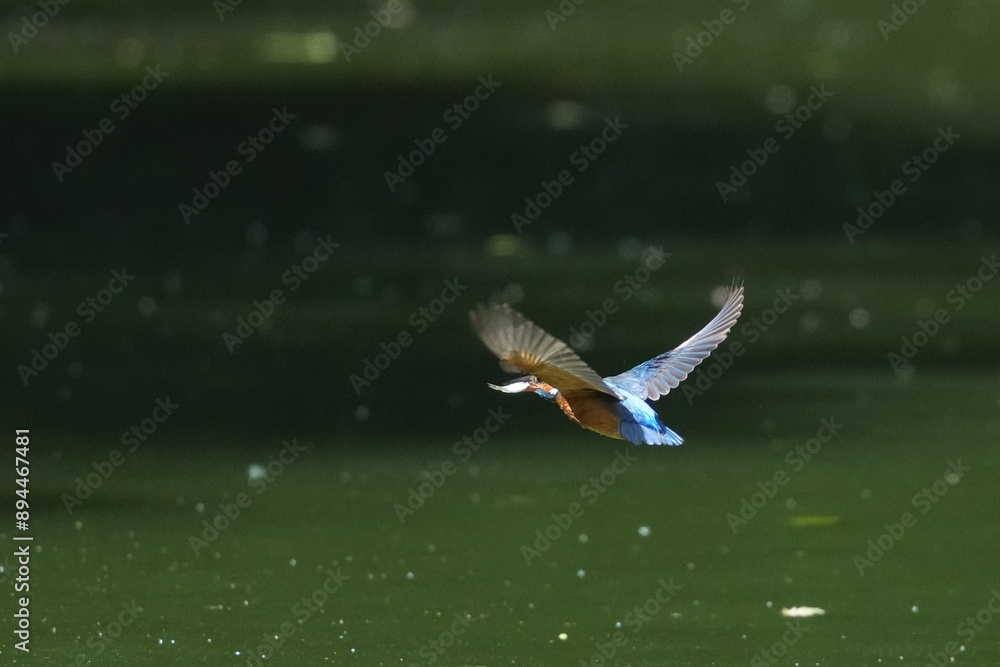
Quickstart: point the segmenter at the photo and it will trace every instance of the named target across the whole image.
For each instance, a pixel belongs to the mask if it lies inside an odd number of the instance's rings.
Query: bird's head
[[[547,398],[553,398],[558,390],[547,384],[539,380],[536,376],[529,375],[516,378],[501,385],[488,384],[489,388],[506,393],[511,393],[534,392]]]

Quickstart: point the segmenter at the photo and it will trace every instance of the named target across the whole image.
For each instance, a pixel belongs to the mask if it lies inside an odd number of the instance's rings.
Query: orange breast
[[[619,432],[619,423],[612,407],[617,403],[617,399],[605,393],[588,390],[571,390],[557,395],[556,402],[567,416],[582,426],[612,438],[623,439]]]

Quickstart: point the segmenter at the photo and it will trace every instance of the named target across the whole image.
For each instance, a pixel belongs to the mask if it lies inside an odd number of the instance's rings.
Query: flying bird
[[[602,378],[565,343],[549,334],[506,304],[479,305],[469,314],[472,326],[482,341],[500,360],[501,369],[523,375],[502,385],[487,384],[492,388],[505,393],[533,392],[556,403],[569,418],[583,427],[612,438],[629,440],[632,444],[679,445],[684,439],[663,423],[647,401],[654,401],[674,389],[723,342],[741,314],[744,290],[741,284],[732,288],[720,312],[698,333],[674,349],[659,355],[621,374]]]

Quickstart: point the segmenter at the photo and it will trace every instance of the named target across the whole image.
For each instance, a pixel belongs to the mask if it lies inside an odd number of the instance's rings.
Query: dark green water
[[[578,664],[611,640],[620,621],[625,640],[611,664],[690,665],[749,664],[763,650],[788,651],[779,664],[822,665],[923,664],[928,652],[941,652],[950,640],[963,644],[962,664],[997,664],[998,628],[988,623],[971,641],[956,626],[985,607],[1000,581],[996,571],[997,378],[935,375],[908,389],[866,374],[730,377],[732,388],[778,420],[770,438],[757,423],[727,424],[736,411],[713,411],[719,427],[688,433],[689,443],[677,449],[632,448],[570,427],[553,439],[537,437],[517,421],[524,412],[551,408],[538,401],[508,401],[510,420],[465,462],[449,438],[409,451],[405,440],[354,445],[317,439],[259,493],[246,479],[247,465],[279,454],[280,442],[262,444],[258,451],[216,450],[216,441],[161,436],[170,454],[139,449],[70,517],[54,502],[89,461],[71,452],[82,443],[36,441],[42,478],[66,481],[36,489],[54,505],[36,514],[33,661],[42,655],[61,665],[79,652],[100,664],[247,664],[246,652],[273,640],[285,621],[293,629],[267,664],[434,664],[427,658],[458,615],[470,619],[436,664]],[[457,470],[402,525],[393,506],[448,460]],[[252,502],[210,543],[191,546],[224,502],[232,504],[242,491]],[[98,633],[116,618],[124,602],[142,610],[102,655]],[[792,452],[815,435],[825,417],[843,427],[807,461]],[[338,589],[308,615],[296,602],[320,589],[331,572],[344,575]],[[821,606],[827,615],[799,620],[782,618],[781,607]],[[678,588],[668,603],[633,612],[657,594],[661,580]],[[780,470],[789,476],[771,499],[752,495]],[[906,512],[916,521],[897,538],[879,537]],[[744,523],[731,523],[744,498],[763,505]],[[552,519],[576,502],[583,510],[565,531]],[[522,550],[539,547],[537,529],[557,538],[527,563]],[[890,545],[884,555],[868,554],[870,539]],[[620,452],[635,462],[607,473]],[[961,475],[949,474],[950,462],[969,468]],[[934,502],[913,500],[927,487]]]
[[[988,606],[999,584],[995,514],[1000,385],[994,368],[974,364],[975,351],[992,339],[989,284],[914,358],[915,374],[893,374],[884,354],[915,328],[922,298],[944,307],[947,288],[966,277],[976,249],[956,248],[937,254],[934,274],[907,282],[891,281],[892,263],[859,261],[849,273],[833,261],[820,271],[811,260],[835,255],[825,246],[787,260],[780,272],[763,272],[781,253],[747,252],[747,274],[755,277],[742,324],[762,316],[782,280],[820,279],[823,294],[775,322],[763,336],[733,333],[748,349],[699,396],[676,393],[656,404],[662,416],[688,440],[681,448],[633,447],[581,430],[535,397],[494,395],[483,384],[501,376],[455,310],[411,352],[431,363],[444,353],[457,360],[442,384],[422,384],[427,375],[408,366],[390,367],[375,387],[388,393],[355,397],[346,377],[421,300],[404,300],[395,326],[370,331],[339,368],[327,396],[328,429],[276,413],[245,414],[241,426],[220,397],[215,431],[183,422],[185,410],[198,421],[193,388],[166,390],[182,407],[131,453],[119,443],[118,433],[150,412],[148,396],[103,398],[119,407],[99,437],[58,435],[32,415],[32,653],[24,657],[6,641],[2,659],[9,664],[68,664],[80,654],[97,664],[256,664],[249,655],[271,655],[265,664],[451,665],[602,664],[601,650],[615,653],[606,665],[922,665],[956,641],[956,664],[998,664],[1000,631]],[[601,370],[618,363],[616,336],[642,327],[650,307],[625,304],[589,354]],[[410,428],[394,420],[390,386],[440,402],[430,425]],[[653,310],[678,312],[664,328],[681,332],[699,327],[713,311],[694,287],[688,305],[671,297]],[[69,514],[65,498],[115,450],[121,451],[120,466]],[[300,301],[282,315],[273,331],[249,342],[267,350],[290,320],[309,330],[310,305]],[[510,417],[475,450],[460,442],[485,424],[492,408]],[[545,309],[529,289],[543,323],[580,322],[572,302]],[[256,482],[248,479],[250,465],[268,466],[292,438],[303,448]],[[847,297],[868,272],[882,273],[885,288],[865,299]],[[822,353],[830,336],[851,350],[850,336],[861,336],[859,354]],[[872,309],[871,324],[856,330],[846,323],[859,302]],[[825,616],[784,618],[780,610],[797,606],[822,607]],[[802,332],[806,312],[819,312],[824,324],[815,336]],[[621,342],[638,361],[651,343],[641,336]],[[630,260],[621,260],[593,280],[611,285]],[[274,388],[244,389],[259,400],[281,402]],[[412,512],[400,510],[420,486],[426,498]],[[202,343],[214,355],[224,355],[214,334]],[[476,260],[486,282],[496,260]],[[249,346],[241,362],[252,375],[255,356]],[[371,419],[357,422],[357,404],[370,406]],[[301,340],[280,346],[291,357],[305,344]],[[171,322],[175,308],[166,303],[157,317]],[[447,408],[446,397],[459,393],[462,409]],[[43,377],[38,396],[55,390]],[[243,434],[260,421],[268,432]],[[548,274],[574,269],[558,262]],[[206,533],[205,520],[224,529]]]

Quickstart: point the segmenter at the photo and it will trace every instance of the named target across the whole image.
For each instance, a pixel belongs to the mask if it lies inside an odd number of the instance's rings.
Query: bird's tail
[[[659,432],[660,436],[660,442],[650,443],[648,444],[662,444],[674,446],[679,445],[683,443],[683,439],[681,436],[665,425],[661,423]]]
[[[644,424],[632,419],[621,421],[620,428],[622,436],[627,440],[636,445],[644,444],[653,445],[668,445],[675,446],[683,443],[683,438],[671,429],[658,421],[654,424]]]

